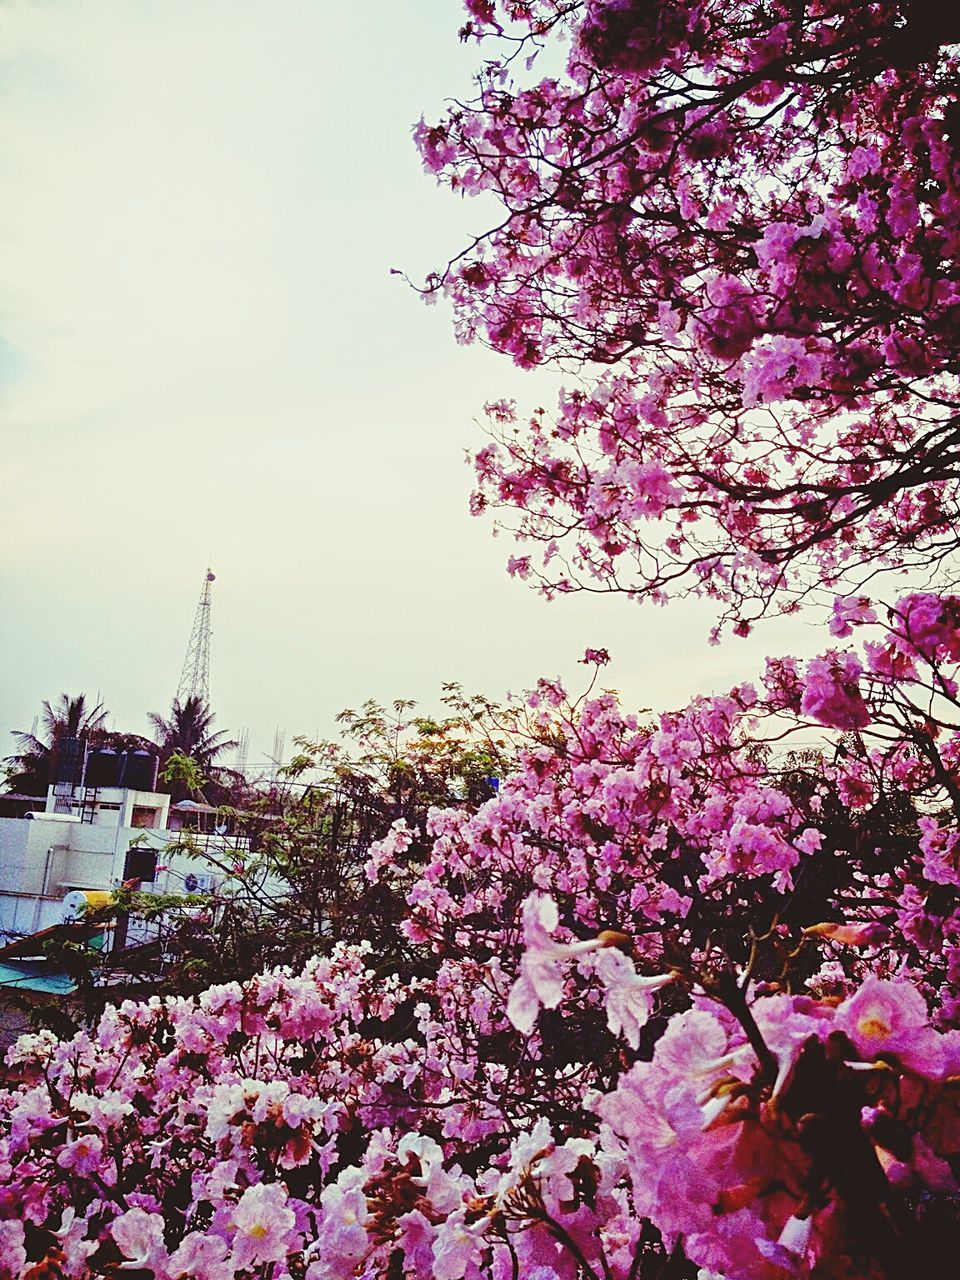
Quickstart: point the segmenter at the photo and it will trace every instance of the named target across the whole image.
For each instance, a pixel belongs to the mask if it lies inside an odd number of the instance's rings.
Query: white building
[[[69,796],[62,786],[49,788],[45,805],[22,817],[0,817],[0,940],[10,940],[59,923],[64,919],[64,901],[69,894],[109,892],[130,881],[140,881],[140,889],[165,893],[208,891],[218,886],[233,855],[247,843],[224,833],[190,834],[183,827],[214,811],[189,802],[171,806],[169,795],[121,786],[71,789]],[[185,835],[203,857],[190,856],[182,847]]]

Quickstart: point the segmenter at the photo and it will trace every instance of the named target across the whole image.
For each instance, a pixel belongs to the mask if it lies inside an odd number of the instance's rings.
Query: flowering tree
[[[587,651],[595,683],[574,703],[556,681],[541,681],[496,756],[513,763],[487,788],[488,755],[427,748],[412,774],[376,747],[364,765],[385,778],[399,812],[364,860],[366,882],[405,902],[397,930],[419,962],[403,972],[372,945],[362,920],[323,956],[202,991],[118,1006],[74,1038],[25,1037],[9,1052],[0,1097],[0,1280],[133,1274],[159,1280],[888,1280],[939,1271],[960,1249],[960,595],[913,590],[886,609],[859,590],[834,598],[830,647],[809,662],[772,658],[758,681],[645,721],[594,688],[608,655]],[[920,3],[742,5],[731,0],[471,1],[466,36],[507,40],[508,55],[485,70],[480,99],[417,131],[428,165],[462,189],[495,193],[506,217],[432,284],[453,295],[464,337],[478,333],[526,365],[559,358],[609,365],[599,384],[564,395],[557,421],[516,430],[509,407],[493,410],[504,440],[480,455],[481,495],[518,510],[523,534],[544,544],[539,570],[557,590],[583,578],[610,587],[632,555],[640,594],[687,584],[714,597],[741,630],[777,600],[792,608],[813,567],[823,582],[914,558],[932,566],[953,546],[955,190],[953,160],[955,61],[950,14],[931,35]],[[512,70],[566,30],[573,43],[565,77],[512,88]],[[376,740],[381,708],[370,707],[351,724]]]
[[[861,582],[882,566],[939,565],[957,546],[960,462],[958,73],[960,19],[917,0],[771,0],[470,0],[462,38],[478,41],[486,55],[474,100],[455,103],[440,121],[415,130],[425,166],[453,190],[495,201],[494,225],[427,282],[427,293],[451,298],[461,341],[479,338],[526,368],[553,362],[582,370],[554,413],[523,418],[509,402],[488,406],[492,443],[478,452],[475,510],[498,509],[528,547],[510,561],[513,573],[537,578],[548,593],[585,587],[652,597],[688,592],[711,597],[741,631],[770,608],[793,609],[814,582]]]
[[[403,934],[433,960],[414,978],[385,974],[369,944],[338,943],[330,956],[198,993],[109,1009],[94,1029],[61,1042],[48,1033],[22,1039],[9,1054],[0,1104],[0,1273],[19,1280],[43,1259],[78,1279],[130,1270],[167,1280],[398,1278],[646,1280],[651,1277],[903,1276],[960,1245],[960,1031],[955,1030],[960,962],[960,803],[955,795],[960,599],[912,594],[881,622],[865,601],[840,602],[833,631],[863,631],[860,650],[830,650],[807,663],[771,662],[763,681],[642,724],[605,693],[570,703],[557,683],[543,681],[528,702],[539,731],[499,790],[478,808],[433,809],[427,821],[429,854],[409,888]],[[400,819],[367,862],[371,883],[410,875],[406,851],[417,833]],[[817,726],[825,745],[787,753],[773,744]]]

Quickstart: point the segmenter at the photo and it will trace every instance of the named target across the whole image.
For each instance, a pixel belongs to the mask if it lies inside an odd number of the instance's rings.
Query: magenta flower
[[[870,715],[859,686],[859,679],[863,671],[861,664],[853,654],[840,654],[834,651],[813,659],[807,664],[801,706],[802,713],[815,719],[825,726],[846,730],[864,728],[870,721]]]
[[[829,626],[830,633],[839,638],[845,638],[852,634],[853,626],[877,622],[877,616],[869,598],[864,596],[850,596],[846,597],[836,596],[833,603],[832,616]]]

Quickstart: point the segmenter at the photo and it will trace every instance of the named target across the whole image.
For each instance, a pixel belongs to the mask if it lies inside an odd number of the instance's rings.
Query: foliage
[[[185,789],[192,798],[199,795],[206,780],[196,760],[179,750],[174,750],[167,757],[159,774],[160,780],[172,789]]]
[[[221,839],[184,834],[167,854],[186,853],[215,876],[216,887],[198,902],[190,898],[125,891],[117,901],[120,911],[150,922],[158,934],[155,944],[119,952],[106,967],[161,990],[194,991],[220,979],[246,979],[274,964],[302,965],[311,955],[328,954],[337,941],[370,941],[382,967],[409,974],[423,964],[419,951],[398,933],[405,888],[430,849],[426,838],[413,839],[391,879],[370,880],[365,870],[371,846],[398,821],[420,828],[432,806],[454,804],[471,811],[492,795],[514,760],[525,735],[543,739],[521,706],[508,710],[448,683],[441,699],[447,715],[421,716],[411,700],[399,699],[388,709],[370,700],[358,711],[346,710],[337,718],[342,730],[337,740],[314,743],[298,738],[298,755],[263,787],[248,786],[240,808],[221,806],[218,817],[232,832]],[[165,768],[167,785],[183,784],[196,794],[204,783],[191,759],[174,752]]]
[[[44,795],[53,779],[53,768],[59,747],[67,739],[75,739],[82,744],[101,744],[109,738],[105,725],[109,713],[100,701],[91,708],[84,693],[74,696],[62,693],[55,705],[45,700],[42,705],[40,736],[33,732],[14,731],[18,752],[5,760],[8,785],[13,789],[32,795]]]
[[[236,747],[237,743],[227,737],[226,731],[215,731],[213,727],[215,715],[198,695],[190,695],[181,703],[176,697],[173,701],[169,718],[151,712],[149,717],[158,741],[161,753],[161,770],[176,801],[183,799],[204,784],[200,779],[208,779],[216,788],[221,772],[215,762],[223,753]],[[190,760],[189,768],[175,762],[171,774],[169,764],[174,756],[179,761]]]

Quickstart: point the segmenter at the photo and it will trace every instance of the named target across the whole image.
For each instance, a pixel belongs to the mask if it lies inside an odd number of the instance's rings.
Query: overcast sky
[[[9,0],[0,9],[0,418],[2,468],[0,754],[11,749],[10,728],[29,728],[43,698],[99,691],[119,728],[145,733],[147,711],[170,708],[208,558],[214,573],[211,695],[221,728],[250,731],[252,761],[269,755],[275,731],[326,735],[339,708],[406,695],[432,707],[445,679],[498,698],[544,674],[583,680],[576,662],[587,645],[607,646],[615,657],[608,678],[633,706],[665,706],[753,675],[764,650],[809,649],[826,638],[807,623],[766,629],[757,640],[706,647],[709,611],[694,605],[657,610],[616,599],[579,596],[549,605],[503,572],[510,546],[466,512],[471,479],[463,454],[483,441],[476,420],[484,400],[508,394],[530,409],[555,397],[551,375],[517,373],[504,357],[455,345],[449,311],[424,305],[389,269],[422,276],[486,224],[483,207],[451,197],[423,174],[409,136],[413,121],[467,90],[477,51],[459,46],[457,0],[373,0],[359,7],[321,0]]]

